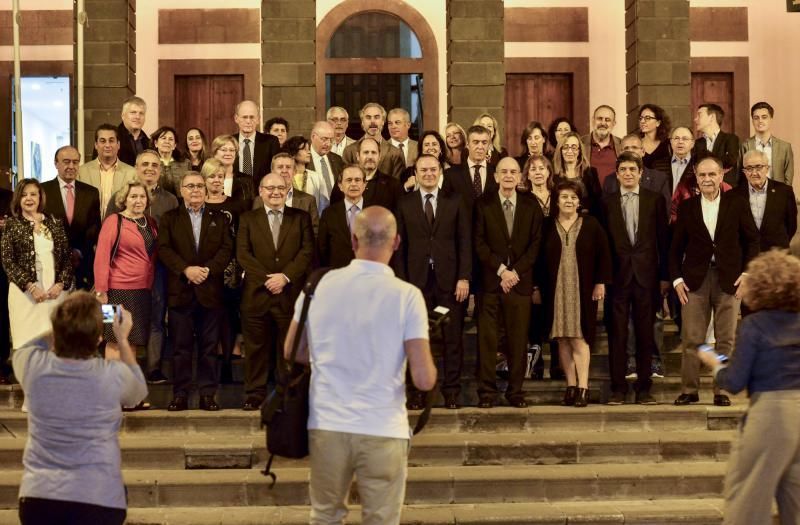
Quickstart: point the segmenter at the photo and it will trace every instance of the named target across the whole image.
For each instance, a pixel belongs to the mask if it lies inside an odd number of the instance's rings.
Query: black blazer
[[[285,274],[289,281],[278,298],[280,306],[285,312],[291,312],[294,306],[294,301],[301,290],[310,269],[314,253],[314,238],[309,213],[285,205],[277,249],[273,243],[268,216],[264,207],[243,213],[240,217],[236,254],[238,262],[245,269],[241,306],[243,311],[264,312],[269,306],[272,295],[264,286],[268,274],[279,273]]]
[[[276,154],[280,152],[280,145],[277,137],[256,131],[254,136],[253,171],[253,188],[258,188],[261,179],[270,172],[272,157]],[[240,163],[238,152],[233,165],[238,172]],[[231,134],[238,140],[239,132],[237,131]]]
[[[640,183],[641,187],[658,194],[662,195],[664,199],[664,210],[668,217],[672,196],[672,180],[671,173],[668,177],[667,173],[645,167],[643,171]],[[619,191],[619,183],[615,172],[605,178],[603,185],[604,200],[607,196]]]
[[[748,262],[758,254],[759,248],[758,232],[749,209],[749,203],[733,192],[722,192],[720,196],[719,212],[713,242],[703,220],[701,204],[702,194],[686,200],[679,206],[670,249],[669,263],[670,277],[673,281],[682,277],[689,290],[697,290],[702,284],[708,271],[713,255],[719,274],[719,285],[726,294],[735,294],[734,282],[738,279]]]
[[[402,193],[402,187],[398,179],[387,175],[377,170],[374,177],[368,181],[363,196],[365,207],[376,205],[382,206],[393,212],[396,210],[397,202]],[[331,204],[339,202],[344,199],[344,195],[337,185],[332,190],[330,201]]]
[[[710,153],[707,149],[706,140],[702,136],[696,139],[692,152],[692,161],[696,163],[709,156],[713,156],[721,160],[725,170],[730,170],[724,176],[724,181],[733,186],[737,186],[739,179],[739,174],[736,169],[738,162],[740,150],[740,145],[739,138],[734,134],[720,131],[715,140],[713,148]]]
[[[227,216],[221,211],[205,207],[202,218],[199,245],[196,250],[190,217],[184,204],[167,212],[160,218],[158,239],[159,247],[158,258],[168,270],[167,286],[169,307],[189,306],[194,298],[205,308],[223,308],[224,271],[231,259],[233,251],[233,243]],[[189,266],[200,266],[209,268],[209,276],[202,284],[196,285],[189,282],[183,272]]]
[[[345,205],[344,200],[326,207],[320,219],[317,240],[318,254],[320,266],[336,268],[347,266],[355,256],[352,248],[350,231],[347,222]]]
[[[335,188],[342,172],[344,168],[344,161],[340,156],[333,152],[329,152],[326,156],[329,166],[332,172],[333,180],[333,187]],[[315,165],[313,155],[308,166],[308,170],[314,171],[322,175],[320,167]]]
[[[75,202],[72,224],[68,223],[66,217],[66,212],[62,198],[58,178],[42,183],[46,200],[45,207],[45,212],[63,221],[66,234],[71,248],[80,250],[83,256],[92,255],[100,230],[99,191],[91,185],[74,180]]]
[[[429,260],[433,259],[436,282],[440,289],[454,291],[457,280],[470,280],[472,267],[471,228],[471,218],[460,196],[439,191],[438,193],[433,225],[429,224],[425,215],[421,192],[417,190],[402,197],[398,203],[397,216],[398,232],[401,236],[400,252],[397,261],[398,276],[421,289],[425,289],[430,268]]]
[[[13,192],[0,187],[0,220],[11,216],[11,202],[13,198]],[[7,277],[1,263],[0,265],[0,282],[7,286]],[[2,243],[2,236],[4,228],[0,228],[0,243]],[[0,342],[0,347],[2,347],[3,342]]]
[[[759,231],[760,251],[767,251],[774,247],[788,249],[791,240],[797,230],[797,206],[795,196],[791,187],[781,182],[773,180],[767,180],[767,195],[763,218]],[[732,191],[740,196],[749,204],[749,183],[745,182]]]
[[[502,263],[510,270],[515,270],[519,276],[519,282],[511,291],[521,295],[530,295],[533,290],[533,269],[539,250],[543,217],[541,210],[534,200],[517,195],[512,234],[509,238],[499,194],[494,192],[485,194],[476,202],[473,240],[476,254],[480,264],[481,291],[491,293],[502,293],[497,272]]]
[[[667,258],[669,246],[668,239],[667,220],[663,198],[658,194],[640,186],[639,198],[639,212],[636,242],[631,246],[625,225],[620,192],[609,194],[602,202],[602,220],[608,234],[613,272],[612,286],[623,287],[628,285],[634,280],[643,287],[656,289],[659,280],[668,281],[668,269]]]
[[[444,171],[443,176],[442,190],[449,193],[455,192],[460,195],[470,214],[474,214],[475,201],[480,196],[476,196],[472,184],[473,176],[466,161],[462,164],[452,166]],[[495,165],[487,162],[487,175],[482,194],[495,194],[499,191],[499,187],[495,179]]]

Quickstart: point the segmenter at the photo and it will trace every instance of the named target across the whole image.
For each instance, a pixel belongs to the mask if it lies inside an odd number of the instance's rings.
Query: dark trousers
[[[522,396],[522,388],[526,365],[526,354],[531,301],[529,295],[521,295],[512,291],[511,293],[483,293],[478,296],[478,396],[492,396],[497,393],[496,376],[496,354],[498,347],[498,327],[502,326],[505,330],[507,359],[509,370],[509,379],[506,397],[511,398]]]
[[[528,338],[529,345],[538,345],[543,349],[544,343],[549,337],[549,329],[545,326],[547,317],[544,304],[531,304],[530,311]],[[554,340],[549,342],[550,356],[550,374],[551,378],[559,374],[560,368],[560,361],[557,342]],[[544,371],[544,353],[542,352],[537,360],[533,364],[533,370],[534,374],[542,375]]]
[[[442,338],[443,342],[441,380],[441,391],[444,396],[459,395],[461,387],[460,383],[463,359],[463,351],[462,336],[464,320],[464,302],[460,303],[455,300],[454,290],[445,290],[438,286],[433,270],[428,271],[428,280],[422,292],[428,311],[438,306],[443,306],[450,310],[449,322],[442,327]],[[411,391],[416,391],[412,383]]]
[[[198,349],[197,372],[197,384],[200,395],[214,395],[218,386],[216,351],[219,340],[219,329],[223,309],[203,307],[194,299],[191,305],[183,307],[170,307],[168,312],[169,332],[173,349],[173,390],[175,396],[187,396],[191,387],[192,375],[192,361],[195,345]]]
[[[275,380],[279,379],[284,370],[283,345],[291,319],[292,311],[284,307],[278,297],[271,297],[266,309],[255,313],[252,308],[247,308],[243,305],[241,312],[241,320],[243,337],[245,348],[245,365],[244,376],[245,396],[250,397],[266,398],[268,378],[271,370],[275,368]]]
[[[655,341],[653,327],[655,319],[654,293],[652,288],[642,286],[633,279],[627,286],[611,287],[612,320],[610,329],[609,348],[609,368],[612,391],[626,393],[628,386],[625,378],[627,361],[627,347],[629,335],[628,320],[632,318],[636,342],[637,381],[635,386],[636,392],[648,392],[652,383],[650,378],[652,357],[655,349]]]
[[[0,309],[0,375],[5,376],[11,374],[11,367],[8,362],[10,355],[10,330],[9,313],[7,301],[8,295],[9,285],[6,274],[0,268],[0,298],[5,299],[5,304]]]
[[[95,505],[91,504],[40,498],[30,498],[24,497],[19,499],[19,517],[22,525],[85,525],[92,524],[115,525],[122,525],[126,518],[126,510]]]

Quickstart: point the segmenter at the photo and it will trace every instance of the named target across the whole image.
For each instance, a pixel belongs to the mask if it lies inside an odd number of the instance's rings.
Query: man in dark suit
[[[760,251],[767,251],[774,247],[788,249],[791,240],[797,230],[797,206],[795,196],[791,187],[776,180],[769,179],[768,174],[770,173],[769,158],[764,152],[757,150],[749,150],[743,155],[742,168],[747,182],[733,190],[748,202],[756,225],[759,231]]]
[[[723,175],[723,163],[714,157],[707,157],[694,165],[700,194],[685,201],[679,207],[671,244],[669,260],[670,277],[682,307],[682,343],[684,347],[682,366],[682,393],[675,401],[675,405],[684,405],[698,401],[700,362],[696,355],[697,346],[704,343],[710,319],[713,311],[717,353],[729,355],[733,348],[740,296],[739,287],[746,264],[759,253],[758,232],[747,202],[734,192],[720,192]],[[730,406],[730,399],[714,386],[714,405]]]
[[[336,268],[347,266],[355,256],[352,244],[352,229],[354,225],[355,217],[365,206],[363,195],[366,184],[364,171],[358,166],[348,166],[341,175],[338,186],[344,195],[344,199],[325,209],[320,220],[319,231],[317,238],[317,245],[320,266]]]
[[[526,350],[533,284],[533,267],[539,250],[543,217],[539,207],[534,200],[515,192],[521,177],[521,171],[515,159],[507,157],[498,162],[494,176],[500,191],[486,191],[475,204],[474,247],[481,266],[481,286],[478,298],[478,385],[479,407],[489,408],[494,405],[497,392],[495,373],[498,344],[498,324],[505,329],[507,358],[509,366],[509,380],[506,398],[513,407],[523,408],[527,406],[522,389],[526,364]]]
[[[298,209],[305,211],[311,216],[312,226],[315,235],[318,233],[319,217],[316,201],[311,195],[305,192],[294,188],[292,183],[295,170],[295,165],[294,160],[288,153],[282,152],[274,155],[271,165],[271,172],[279,175],[282,177],[287,188],[286,205]],[[253,201],[253,209],[263,208],[264,204],[262,199],[259,194]]]
[[[487,162],[486,153],[491,143],[491,135],[489,130],[482,126],[476,125],[469,128],[467,132],[467,145],[468,155],[467,162],[459,165],[452,166],[445,171],[442,189],[448,192],[455,192],[461,196],[469,212],[473,212],[475,200],[485,193],[492,194],[498,192],[498,185],[494,176],[495,167]]]
[[[150,147],[150,140],[143,129],[145,123],[146,113],[146,104],[144,100],[137,96],[131,96],[123,102],[121,117],[121,122],[117,128],[119,144],[119,148],[118,159],[132,167],[137,157],[141,152]],[[98,151],[95,149],[94,157],[97,157]]]
[[[359,113],[362,128],[366,134],[361,139],[369,137],[376,141],[379,147],[379,162],[376,169],[398,180],[402,175],[406,167],[405,158],[399,149],[383,138],[382,131],[387,117],[386,110],[379,104],[372,102],[366,104]],[[357,142],[346,147],[342,156],[345,164],[353,164],[358,162],[359,146]]]
[[[159,259],[167,269],[167,277],[169,336],[173,347],[173,399],[168,407],[168,411],[182,411],[188,409],[188,397],[192,381],[192,357],[196,346],[199,352],[197,363],[197,383],[200,396],[199,406],[202,410],[215,411],[220,409],[214,398],[218,385],[216,350],[219,342],[219,333],[223,312],[224,271],[232,257],[233,243],[227,218],[221,211],[205,208],[206,185],[203,177],[198,172],[188,172],[182,178],[180,191],[184,205],[164,213],[159,224]]]
[[[11,371],[8,361],[10,354],[10,333],[8,303],[5,301],[4,306],[0,307],[0,385],[8,384]],[[11,215],[11,204],[13,197],[13,192],[0,187],[0,239],[1,241],[6,218]],[[0,264],[0,297],[7,298],[9,285],[7,275]]]
[[[447,194],[439,189],[438,183],[441,176],[441,167],[437,158],[426,154],[418,157],[415,164],[415,175],[420,189],[403,196],[398,203],[397,215],[398,233],[403,241],[397,257],[398,276],[421,289],[429,312],[439,305],[450,309],[450,319],[443,329],[444,344],[441,375],[443,379],[441,388],[446,408],[457,409],[463,356],[462,334],[465,301],[468,297],[472,263],[471,238],[471,218],[461,198],[455,194]],[[411,386],[409,408],[417,410],[423,408],[423,394]]]
[[[631,315],[636,336],[636,359],[637,367],[636,402],[642,404],[656,404],[651,392],[651,362],[656,346],[653,329],[660,281],[662,290],[666,291],[668,284],[667,256],[668,248],[667,220],[664,202],[660,195],[645,188],[641,184],[643,165],[641,157],[633,152],[624,152],[618,157],[616,173],[619,190],[604,197],[602,219],[609,236],[614,270],[611,292],[611,331],[609,339],[609,365],[612,393],[608,403],[613,405],[624,404],[627,391],[626,370],[629,319]]]
[[[657,170],[643,167],[639,182],[642,187],[652,192],[662,195],[664,199],[664,213],[668,214],[672,196],[671,180],[667,174]],[[641,158],[644,152],[641,138],[638,133],[630,133],[622,139],[620,145],[621,152],[628,152],[633,153]],[[606,177],[603,183],[603,194],[606,196],[619,192],[620,185],[617,171]]]
[[[363,197],[367,207],[374,205],[382,206],[394,212],[398,199],[402,193],[402,188],[399,180],[386,174],[379,169],[380,163],[381,148],[377,141],[370,137],[364,137],[354,145],[358,148],[357,159],[358,164],[366,174],[366,186]],[[332,191],[331,204],[343,200],[343,192],[337,187]]]
[[[277,373],[281,373],[283,341],[290,323],[296,297],[301,290],[311,265],[314,251],[314,238],[309,213],[285,205],[288,188],[282,176],[270,173],[259,182],[259,194],[265,204],[262,208],[249,211],[241,215],[237,240],[237,259],[246,272],[242,289],[241,318],[246,353],[245,364],[245,395],[244,410],[257,410],[264,400],[271,363],[277,360]]]
[[[719,105],[711,103],[703,103],[698,108],[694,120],[697,131],[703,135],[696,140],[692,154],[696,163],[709,156],[720,159],[724,167],[724,181],[732,186],[737,186],[739,177],[736,168],[738,163],[740,146],[738,137],[734,134],[721,131],[721,127],[725,113]]]
[[[257,128],[260,122],[260,113],[258,105],[250,100],[245,100],[236,105],[234,119],[239,129],[232,135],[238,139],[239,147],[234,166],[240,173],[252,176],[256,188],[263,176],[269,173],[272,157],[280,151],[280,145],[277,137],[259,132]]]
[[[310,137],[311,147],[311,162],[308,167],[313,173],[308,175],[314,178],[306,188],[308,192],[316,193],[317,203],[320,214],[328,207],[333,189],[335,188],[344,168],[344,163],[341,157],[330,150],[334,136],[334,127],[326,121],[318,121],[313,126]]]
[[[94,250],[100,227],[99,191],[91,185],[76,180],[81,156],[74,146],[68,145],[57,149],[55,156],[55,164],[58,174],[56,178],[42,184],[46,203],[45,212],[63,220],[72,253],[72,262],[76,279],[76,288],[88,290],[93,286],[93,272]]]

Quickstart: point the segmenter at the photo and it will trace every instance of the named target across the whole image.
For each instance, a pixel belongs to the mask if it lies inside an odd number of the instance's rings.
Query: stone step
[[[722,522],[723,500],[714,498],[647,500],[626,500],[599,502],[486,503],[480,504],[405,505],[401,520],[401,525],[571,525],[577,523],[588,524],[663,525],[714,525]],[[131,525],[304,525],[308,523],[309,508],[304,506],[278,507],[207,507],[135,508],[129,509],[126,524]],[[18,524],[16,510],[2,510],[0,514],[0,525]],[[348,523],[361,523],[360,507],[353,506],[347,518]]]
[[[539,465],[617,463],[621,464],[642,463],[661,463],[681,461],[726,461],[734,431],[713,432],[705,431],[663,432],[627,432],[466,433],[423,433],[413,438],[408,466]],[[226,435],[159,436],[134,434],[121,437],[122,465],[125,470],[144,469],[233,469],[264,468],[268,455],[263,436],[242,437],[230,432]],[[0,469],[19,469],[26,439],[0,439]],[[308,461],[276,458],[275,467],[305,467]]]
[[[452,410],[434,408],[422,435],[430,433],[480,433],[577,431],[582,432],[696,431],[709,430],[730,430],[736,427],[747,406],[745,398],[736,397],[731,407],[715,407],[707,398],[704,403],[685,406],[663,405],[625,405],[619,406],[593,405],[583,408],[552,406],[533,406],[523,409],[504,407],[485,409],[470,407]],[[262,435],[259,412],[246,412],[239,410],[167,412],[163,409],[124,413],[120,435],[176,436],[201,435]],[[27,435],[27,414],[13,410],[0,410],[0,441]],[[413,426],[419,413],[412,412],[409,417]]]
[[[632,465],[601,464],[544,466],[540,465],[427,467],[414,467],[409,469],[405,502],[409,504],[492,503],[500,501],[510,502],[583,501],[629,499],[652,499],[720,497],[726,465],[721,462],[688,462],[684,463],[643,463]],[[270,490],[270,480],[254,469],[238,470],[128,470],[123,472],[130,507],[184,507],[308,505],[308,468],[284,468],[276,470],[277,484]],[[13,508],[16,504],[21,471],[2,471],[0,475],[0,508]],[[349,498],[352,503],[358,501],[357,490],[354,485]]]

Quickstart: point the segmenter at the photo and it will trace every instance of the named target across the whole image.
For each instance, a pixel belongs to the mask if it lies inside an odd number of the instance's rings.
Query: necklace
[[[140,218],[130,217],[127,218],[131,219],[139,228],[143,229],[147,227],[147,221],[146,217],[141,217],[142,222],[140,222]]]

